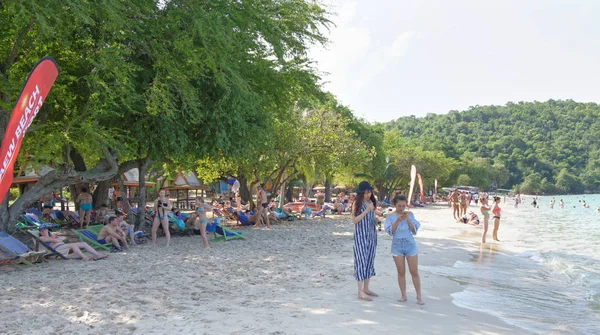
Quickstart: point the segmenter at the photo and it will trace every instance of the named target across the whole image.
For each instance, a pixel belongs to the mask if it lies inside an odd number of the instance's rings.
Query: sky
[[[464,110],[477,105],[503,105],[509,102],[571,99],[581,102],[600,102],[600,21],[597,16],[600,11],[600,1],[564,0],[501,0],[321,0],[333,14],[331,18],[335,24],[326,35],[331,39],[326,47],[314,46],[308,55],[314,59],[323,79],[324,89],[333,93],[341,103],[351,108],[357,116],[367,120],[382,122],[409,115],[424,116],[429,113],[442,114],[452,110]]]

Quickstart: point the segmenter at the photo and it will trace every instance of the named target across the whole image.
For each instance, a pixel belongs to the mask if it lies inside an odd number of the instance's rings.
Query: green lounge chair
[[[79,237],[80,241],[86,242],[95,249],[102,249],[110,252],[114,244],[110,243],[102,244],[98,241],[97,237],[98,237],[99,230],[95,230],[98,228],[92,228],[92,230],[87,230],[92,227],[97,227],[98,225],[94,226],[89,226],[88,228],[81,230],[72,230]]]
[[[236,239],[241,239],[245,240],[246,238],[242,232],[237,232],[233,231],[221,226],[220,222],[225,219],[219,218],[209,219],[209,224],[208,222],[206,229],[207,233],[213,232],[214,236],[214,241],[226,241]]]

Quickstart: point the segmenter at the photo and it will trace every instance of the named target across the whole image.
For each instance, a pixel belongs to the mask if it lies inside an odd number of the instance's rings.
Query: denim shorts
[[[412,237],[410,238],[394,238],[392,242],[391,253],[393,257],[400,256],[409,257],[414,256],[418,254],[418,249],[415,241]]]

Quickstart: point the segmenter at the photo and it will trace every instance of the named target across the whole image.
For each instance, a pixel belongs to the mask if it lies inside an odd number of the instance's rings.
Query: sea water
[[[600,334],[600,213],[596,210],[600,205],[600,195],[538,197],[536,208],[531,205],[533,197],[529,195],[518,208],[514,208],[514,200],[510,198],[500,205],[503,210],[499,233],[500,243],[494,243],[491,237],[493,226],[491,219],[487,243],[481,248],[474,243],[469,262],[456,262],[453,267],[428,269],[455,280],[464,285],[464,290],[453,295],[454,303],[459,306],[492,314],[515,326],[540,334]],[[554,208],[549,208],[552,197],[556,200]],[[566,203],[563,209],[559,207],[560,198]],[[590,208],[583,208],[583,199],[589,204]],[[471,205],[471,210],[480,212]]]

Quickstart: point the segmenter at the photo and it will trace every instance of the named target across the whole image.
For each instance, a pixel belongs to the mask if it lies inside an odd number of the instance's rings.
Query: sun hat
[[[368,181],[361,181],[363,182],[359,183],[358,188],[356,192],[359,193],[363,193],[368,190],[374,190],[373,188]]]

